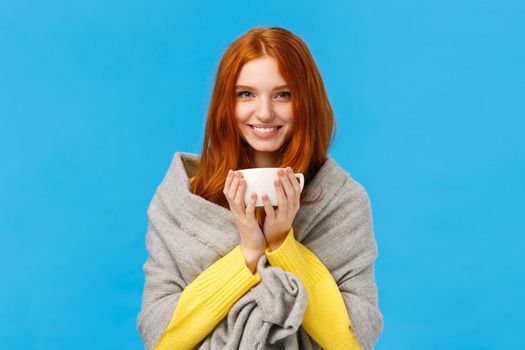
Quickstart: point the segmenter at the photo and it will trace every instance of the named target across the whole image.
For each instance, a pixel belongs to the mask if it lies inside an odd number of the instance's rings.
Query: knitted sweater
[[[176,348],[181,349],[192,349],[201,344],[228,314],[237,301],[262,280],[258,270],[254,275],[248,268],[238,243],[231,250],[208,266],[182,290],[169,321],[156,341],[146,342],[147,348],[159,350]],[[327,349],[350,349],[371,348],[370,340],[361,338],[364,346],[360,346],[352,329],[352,322],[349,316],[347,303],[333,275],[314,252],[295,239],[293,224],[285,240],[279,248],[274,251],[266,250],[265,255],[270,265],[291,273],[299,278],[306,291],[307,304],[304,311],[301,325],[315,345]],[[370,265],[368,265],[367,278],[373,288],[368,291],[369,295],[367,299],[375,301],[376,315],[380,324],[375,326],[376,330],[382,328],[382,317],[377,309],[376,292]],[[139,329],[145,340],[149,337],[145,334],[140,322],[145,316],[145,309],[139,316]],[[362,186],[353,181],[357,189],[363,191]],[[379,333],[371,335],[374,343]],[[154,259],[150,250],[149,261]],[[145,271],[149,270],[146,262]],[[349,271],[351,275],[357,271]],[[146,299],[146,287],[144,297]]]

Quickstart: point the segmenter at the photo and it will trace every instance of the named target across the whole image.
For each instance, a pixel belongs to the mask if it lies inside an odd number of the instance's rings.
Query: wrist
[[[270,251],[274,251],[278,249],[286,240],[289,234],[290,234],[291,228],[290,229],[277,236],[274,240],[267,242],[267,245],[270,250]]]
[[[241,250],[243,254],[247,267],[251,270],[252,273],[255,273],[257,267],[257,263],[260,257],[264,254],[264,250],[254,249],[249,248],[244,246],[241,243]]]
[[[285,240],[286,237],[283,238],[278,240],[277,240],[268,243],[268,248],[271,250],[269,251],[274,251],[278,249],[282,244]]]

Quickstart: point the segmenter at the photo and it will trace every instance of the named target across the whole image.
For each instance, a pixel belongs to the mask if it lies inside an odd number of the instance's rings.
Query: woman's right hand
[[[230,170],[227,176],[223,192],[228,202],[238,230],[240,234],[241,248],[248,266],[252,272],[255,272],[257,262],[262,254],[263,256],[266,246],[266,241],[263,232],[256,219],[254,211],[257,195],[252,193],[251,200],[247,207],[244,202],[246,187],[246,182],[243,177],[241,172]]]

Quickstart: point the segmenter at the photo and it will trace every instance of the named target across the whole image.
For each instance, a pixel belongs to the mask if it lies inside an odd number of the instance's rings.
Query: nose
[[[256,111],[256,117],[263,122],[267,122],[272,120],[274,116],[273,106],[271,102],[267,99],[260,99]]]

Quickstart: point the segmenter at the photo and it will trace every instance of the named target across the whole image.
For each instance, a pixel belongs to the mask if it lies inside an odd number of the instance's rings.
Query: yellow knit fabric
[[[192,349],[209,334],[228,313],[238,299],[260,282],[261,277],[258,272],[252,273],[247,266],[239,244],[226,255],[212,264],[183,290],[173,315],[154,350],[183,349]],[[295,240],[292,227],[281,246],[273,252],[268,247],[265,252],[271,265],[280,267],[295,274],[304,284],[308,297],[308,303],[302,325],[306,332],[324,349],[361,349],[352,333],[350,320],[341,294],[330,272],[315,255],[303,245]]]
[[[307,293],[308,302],[302,325],[305,330],[323,349],[343,349],[360,350],[360,347],[352,332],[351,322],[342,296],[332,275],[316,255],[295,239],[292,227],[282,245],[273,251],[266,247],[265,253],[271,266],[277,266],[296,275],[303,283]]]
[[[192,349],[211,332],[215,327],[228,313],[235,303],[239,299],[255,285],[260,282],[260,276],[257,271],[254,275],[247,266],[242,252],[238,244],[232,251],[212,264],[184,289],[178,302],[174,313],[160,340],[153,349],[159,350],[176,349]]]

